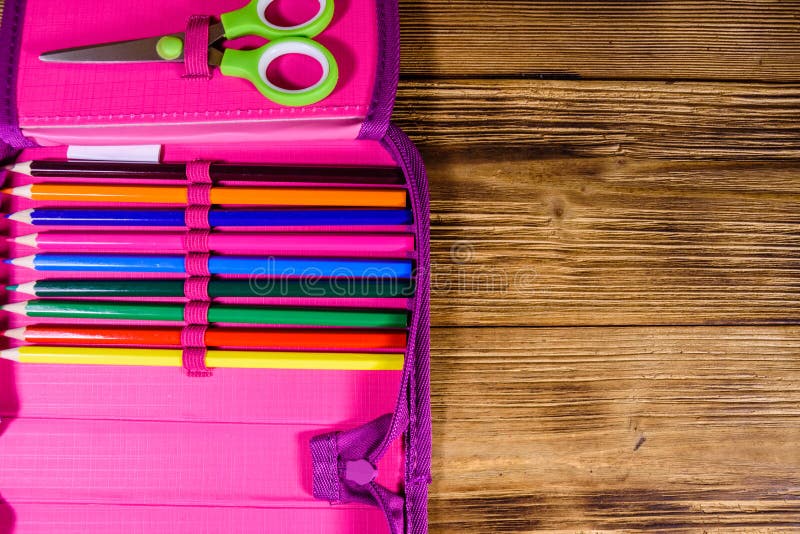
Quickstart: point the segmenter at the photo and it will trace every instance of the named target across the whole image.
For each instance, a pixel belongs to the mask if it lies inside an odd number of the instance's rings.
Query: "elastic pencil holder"
[[[210,304],[210,298],[207,290],[210,279],[208,262],[210,257],[208,238],[211,231],[207,215],[210,207],[210,192],[212,180],[209,171],[211,162],[196,160],[187,163],[187,215],[187,228],[183,241],[186,257],[185,261],[187,278],[184,284],[184,290],[187,300],[184,316],[185,325],[181,333],[181,341],[183,353],[182,360],[184,369],[188,377],[209,377],[213,373],[205,364],[207,349],[205,345],[205,333],[208,327],[208,311]]]
[[[44,529],[62,534],[220,532],[287,534],[319,532],[330,534],[421,534],[427,532],[427,488],[430,481],[431,431],[429,376],[429,306],[430,272],[428,183],[421,157],[407,136],[390,121],[399,75],[399,20],[396,0],[336,0],[328,26],[308,39],[330,51],[339,73],[331,93],[310,105],[283,105],[267,98],[252,83],[208,66],[208,34],[220,14],[244,9],[248,0],[143,0],[131,4],[114,0],[6,0],[3,5],[0,68],[7,86],[0,99],[0,158],[4,163],[65,158],[69,145],[160,145],[163,162],[186,164],[186,205],[90,205],[105,226],[76,224],[74,229],[48,219],[57,230],[138,232],[145,227],[131,213],[147,209],[160,221],[151,230],[183,233],[185,273],[67,273],[65,281],[153,281],[134,296],[106,297],[102,302],[147,304],[160,312],[156,320],[113,320],[121,328],[149,327],[164,340],[157,366],[137,366],[0,363],[2,429],[0,435],[0,531]],[[387,297],[350,291],[261,296],[237,293],[222,297],[215,285],[213,303],[227,310],[257,306],[283,329],[341,329],[351,315],[368,321],[380,316],[407,317],[407,344],[401,361],[385,351],[257,351],[275,363],[269,368],[227,368],[215,363],[225,356],[250,357],[250,352],[205,346],[207,336],[228,328],[234,337],[277,327],[273,324],[218,323],[209,331],[210,285],[236,278],[209,274],[210,241],[223,232],[278,233],[327,232],[414,235],[412,294]],[[406,183],[388,186],[406,191],[411,218],[385,224],[337,223],[334,206],[321,208],[326,223],[276,223],[272,217],[254,223],[254,207],[210,206],[212,187],[235,186],[235,181],[212,183],[210,161],[254,165],[400,168]],[[185,61],[127,63],[44,63],[39,56],[52,50],[185,32]],[[269,64],[288,85],[306,79],[316,67],[287,55]],[[282,26],[304,21],[303,2],[262,2],[265,17],[275,9]],[[15,197],[5,199],[9,214],[37,208],[74,209],[75,203],[38,201]],[[4,283],[63,278],[59,274],[9,266]],[[3,312],[9,329],[50,321]],[[248,36],[231,43],[232,48],[255,49],[272,39]],[[247,225],[212,227],[231,212],[242,212]],[[10,219],[7,232],[10,237],[32,233],[30,224]],[[324,318],[336,325],[289,324],[333,308]],[[30,183],[29,177],[13,172],[6,177],[7,188]],[[257,206],[272,215],[300,211],[303,207]],[[9,258],[32,254],[12,241],[7,250]],[[343,209],[380,218],[385,209]],[[27,297],[8,291],[0,298],[19,301]],[[104,319],[86,319],[86,326],[109,325]],[[311,1],[325,15],[326,0]],[[396,362],[372,368],[363,361]],[[342,280],[343,287],[356,287],[358,280]],[[169,285],[169,293],[159,293],[158,285]]]

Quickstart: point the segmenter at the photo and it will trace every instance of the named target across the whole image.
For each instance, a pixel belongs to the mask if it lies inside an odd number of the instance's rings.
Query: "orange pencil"
[[[372,188],[269,187],[238,187],[213,187],[210,192],[211,204],[226,205],[302,206],[343,207],[374,207],[397,208],[406,206],[406,192],[400,189]],[[187,188],[182,186],[149,186],[105,184],[47,183],[37,183],[2,190],[4,193],[35,200],[56,201],[76,201],[86,203],[130,203],[187,204]]]
[[[305,351],[385,350],[393,352],[403,352],[406,344],[406,331],[376,330],[294,329],[275,329],[213,328],[207,330],[204,343],[209,347],[221,347]],[[181,329],[172,327],[146,327],[124,326],[109,327],[97,326],[78,326],[55,324],[42,324],[7,330],[4,334],[10,338],[32,343],[64,345],[101,346],[181,347]]]

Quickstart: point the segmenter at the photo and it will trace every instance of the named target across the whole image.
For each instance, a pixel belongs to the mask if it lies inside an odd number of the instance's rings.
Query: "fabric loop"
[[[210,303],[206,301],[191,301],[186,303],[184,310],[184,320],[186,324],[204,325],[208,323],[208,311],[210,307]]]
[[[188,376],[193,377],[208,377],[212,375],[212,371],[206,367],[205,360],[207,351],[205,347],[184,347],[182,355],[182,360],[183,366]]]
[[[189,205],[185,211],[185,227],[192,229],[209,229],[210,227],[209,216],[210,206],[206,205]]]
[[[208,59],[209,53],[209,35],[210,17],[202,15],[193,15],[188,18],[186,27],[184,43],[184,73],[183,78],[191,79],[206,80],[211,79],[211,71]]]
[[[191,301],[210,301],[210,296],[208,290],[210,279],[208,276],[190,276],[184,280],[184,295]]]
[[[210,253],[201,253],[195,252],[193,253],[188,253],[185,257],[185,271],[190,276],[210,276],[209,265]]]
[[[209,253],[209,241],[210,231],[207,229],[190,229],[183,237],[183,247],[186,252],[192,252]]]
[[[205,335],[209,325],[203,324],[191,324],[183,327],[181,334],[181,343],[184,348],[201,347],[205,347]]]
[[[211,200],[210,196],[211,190],[211,185],[202,183],[189,183],[187,186],[187,205],[195,205],[206,206],[211,204]]]
[[[210,173],[211,161],[197,160],[186,163],[186,177],[188,182],[193,183],[197,183],[212,184],[212,179]]]

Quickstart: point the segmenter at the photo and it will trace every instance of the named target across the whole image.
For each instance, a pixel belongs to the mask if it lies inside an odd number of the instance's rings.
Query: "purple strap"
[[[369,109],[357,138],[379,140],[384,138],[389,127],[399,79],[400,47],[399,17],[397,0],[377,0],[378,41],[378,61],[372,98]]]
[[[409,139],[395,125],[390,125],[383,143],[403,169],[408,183],[415,219],[419,261],[416,274],[417,290],[411,306],[414,311],[399,395],[394,412],[354,430],[323,435],[312,439],[311,446],[313,465],[313,489],[315,497],[337,503],[354,501],[375,505],[385,513],[392,534],[407,532],[414,534],[427,534],[427,493],[430,480],[431,442],[430,389],[429,365],[430,217],[427,179],[420,155]],[[407,433],[405,488],[405,499],[374,482],[369,471],[403,432]]]
[[[313,492],[315,497],[335,504],[340,503],[356,502],[373,505],[382,510],[386,516],[392,534],[402,534],[404,530],[404,502],[401,496],[389,490],[376,482],[377,470],[375,466],[386,451],[380,446],[388,431],[392,420],[392,414],[387,414],[363,426],[348,431],[336,432],[314,437],[310,445],[313,463]]]
[[[25,0],[6,0],[3,5],[2,20],[0,27],[0,73],[5,84],[0,92],[0,161],[13,157],[22,149],[37,146],[36,143],[24,137],[19,127],[16,102],[16,86],[20,39],[22,32],[22,22],[25,9]]]
[[[394,439],[405,415],[408,419],[406,458],[406,509],[407,531],[411,534],[428,534],[427,509],[428,485],[431,480],[430,466],[431,459],[430,364],[430,208],[427,176],[421,156],[416,148],[404,133],[394,125],[390,125],[383,143],[401,165],[407,178],[412,205],[414,212],[419,255],[416,277],[417,283],[415,298],[416,313],[409,332],[409,345],[403,379],[395,418],[399,420],[388,437]]]
[[[202,80],[207,80],[211,78],[211,71],[208,60],[209,46],[209,31],[210,17],[202,15],[193,15],[188,18],[185,34],[184,49],[184,65],[185,71],[183,78]]]

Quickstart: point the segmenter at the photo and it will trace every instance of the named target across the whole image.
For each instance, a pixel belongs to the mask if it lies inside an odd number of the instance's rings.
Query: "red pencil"
[[[288,329],[209,328],[205,337],[206,347],[247,348],[269,350],[320,351],[380,350],[395,352],[404,352],[406,343],[406,331],[387,330]],[[76,326],[56,324],[42,324],[7,330],[5,336],[30,343],[91,346],[118,346],[181,347],[181,329],[173,327],[147,327],[125,326],[108,327],[98,326]]]

